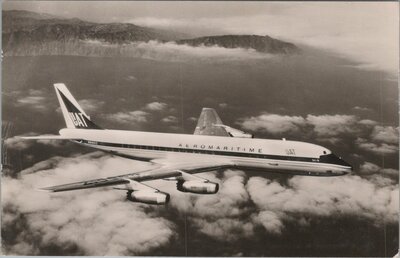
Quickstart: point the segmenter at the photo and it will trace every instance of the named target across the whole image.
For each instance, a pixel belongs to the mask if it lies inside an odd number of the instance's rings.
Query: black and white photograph
[[[2,1],[1,119],[2,123],[1,160],[1,253],[8,256],[78,256],[309,257],[398,257],[399,243],[399,2],[393,2],[209,1]]]

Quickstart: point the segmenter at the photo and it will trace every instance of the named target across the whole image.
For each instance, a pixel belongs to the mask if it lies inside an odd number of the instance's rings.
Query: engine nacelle
[[[133,202],[139,202],[149,204],[165,204],[169,202],[170,196],[169,194],[161,192],[156,192],[140,190],[138,191],[128,191],[127,195],[127,199]]]
[[[200,194],[214,194],[218,192],[219,188],[219,184],[210,182],[196,181],[197,180],[188,181],[184,181],[182,180],[177,182],[177,190],[178,190],[182,192],[188,192]]]

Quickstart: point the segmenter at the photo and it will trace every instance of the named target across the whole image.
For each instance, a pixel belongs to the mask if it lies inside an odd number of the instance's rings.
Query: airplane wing
[[[41,135],[39,136],[21,136],[20,138],[24,139],[35,140],[74,140],[75,138],[66,137],[59,135]]]
[[[206,135],[219,136],[232,137],[249,138],[253,138],[253,134],[249,134],[237,129],[224,125],[222,121],[214,109],[210,108],[203,108],[196,127],[194,134],[197,135]]]
[[[197,135],[206,135],[219,136],[223,136],[230,137],[229,133],[223,128],[219,126],[213,126],[216,124],[223,124],[220,118],[214,109],[210,108],[203,108],[196,127],[194,134]]]
[[[208,162],[201,162],[180,164],[169,166],[171,165],[158,166],[157,168],[153,169],[110,177],[101,178],[73,183],[60,185],[41,188],[41,190],[52,192],[58,192],[76,190],[93,188],[129,184],[133,181],[138,182],[148,181],[160,179],[183,178],[187,178],[187,174],[192,174],[216,170],[225,168],[234,167],[234,164],[228,161],[212,161]]]

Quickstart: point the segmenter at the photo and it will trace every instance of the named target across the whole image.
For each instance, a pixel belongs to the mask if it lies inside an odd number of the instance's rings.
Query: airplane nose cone
[[[348,168],[351,172],[353,168],[352,168],[351,164],[350,164],[341,158],[332,153],[331,154],[323,155],[320,156],[320,162],[332,164],[339,165],[345,167],[346,167],[346,171],[347,169]]]

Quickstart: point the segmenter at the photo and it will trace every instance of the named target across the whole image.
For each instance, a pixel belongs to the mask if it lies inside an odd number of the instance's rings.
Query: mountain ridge
[[[83,44],[85,51],[79,52],[79,56],[90,51],[90,46],[85,45],[85,42],[93,40],[119,46],[136,42],[148,42],[154,40],[162,43],[169,42],[174,42],[179,45],[200,46],[217,46],[225,48],[238,48],[253,49],[259,52],[274,54],[291,54],[298,53],[300,50],[297,46],[291,43],[275,39],[267,35],[263,36],[255,35],[230,35],[210,36],[191,38],[186,34],[140,26],[129,23],[98,23],[86,21],[76,18],[65,18],[52,15],[21,10],[3,10],[2,20],[3,22],[2,32],[3,42],[3,51],[6,56],[43,55],[66,55],[74,54],[73,48],[82,49]],[[101,56],[98,45],[95,52]]]
[[[186,44],[192,46],[213,46],[215,45],[226,48],[250,48],[254,49],[259,52],[275,54],[292,54],[300,52],[300,50],[295,44],[275,39],[267,35],[263,36],[257,35],[220,35],[218,36],[208,36],[189,39],[177,40],[176,43],[179,44]]]

